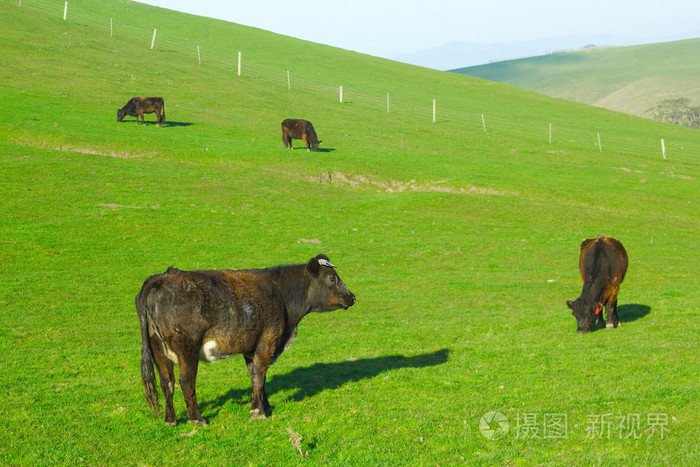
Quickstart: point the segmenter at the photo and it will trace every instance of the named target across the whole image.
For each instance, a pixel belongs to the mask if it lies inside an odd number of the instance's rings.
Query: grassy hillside
[[[700,84],[696,78],[700,73],[700,38],[680,41],[624,47],[604,48],[564,53],[502,62],[453,70],[459,73],[505,83],[546,94],[644,117],[648,116],[647,110],[653,108],[662,100],[674,98],[689,98],[696,105],[700,105]]]
[[[306,42],[216,20],[194,17],[126,1],[71,2],[64,22],[62,1],[0,1],[0,168],[0,382],[0,462],[7,464],[257,465],[298,463],[343,465],[449,464],[698,464],[700,423],[698,399],[698,226],[699,133],[461,75],[418,68]],[[350,310],[305,317],[297,341],[268,372],[267,392],[274,410],[269,420],[250,419],[251,384],[242,357],[199,368],[197,392],[207,429],[189,426],[181,393],[176,389],[175,405],[180,425],[171,429],[149,413],[140,381],[140,336],[133,300],[146,277],[174,265],[182,269],[259,267],[303,261],[326,252],[359,302]],[[582,289],[577,269],[579,242],[602,233],[621,239],[630,255],[630,268],[620,293],[621,328],[580,335],[564,300],[576,298]],[[134,95],[159,95],[165,98],[167,122],[164,127],[116,121],[116,110]],[[283,149],[279,122],[288,117],[311,119],[323,143],[321,153]],[[480,432],[480,419],[493,410],[508,418],[509,432],[492,440]],[[236,74],[237,51],[243,52],[242,77]],[[158,29],[155,50],[149,49],[154,27]],[[303,458],[292,441],[298,435]]]

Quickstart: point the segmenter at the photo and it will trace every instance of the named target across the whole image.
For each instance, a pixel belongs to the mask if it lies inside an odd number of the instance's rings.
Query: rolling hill
[[[70,1],[65,21],[62,0],[17,1],[1,1],[0,25],[0,325],[0,416],[0,464],[274,465],[581,464],[698,464],[700,423],[698,400],[698,201],[700,133],[472,77],[414,67],[212,19],[191,16],[123,0]],[[327,254],[358,301],[350,310],[306,316],[299,327],[298,339],[268,371],[266,390],[274,409],[268,420],[250,420],[251,384],[242,357],[198,368],[197,398],[208,428],[188,424],[181,391],[174,389],[178,427],[167,427],[147,409],[140,374],[140,332],[133,301],[145,279],[173,265],[181,269],[245,268],[304,262],[319,253]],[[579,296],[578,249],[582,240],[603,233],[623,241],[631,262],[619,296],[621,327],[579,335],[565,301]],[[116,110],[136,95],[163,96],[168,120],[161,129],[150,114],[145,125],[116,120]],[[307,118],[323,141],[320,153],[283,149],[280,122],[286,118]]]
[[[696,105],[700,105],[700,87],[697,77],[700,72],[700,62],[697,58],[700,51],[700,39],[686,40],[626,47],[595,48],[456,69],[455,72],[513,85],[545,94],[643,117],[649,117],[648,110],[656,106],[661,100],[688,97]]]

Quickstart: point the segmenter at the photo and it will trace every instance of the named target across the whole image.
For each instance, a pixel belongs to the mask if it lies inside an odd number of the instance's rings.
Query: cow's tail
[[[162,122],[165,122],[166,120],[165,109],[165,105],[163,100],[162,111]]]
[[[151,347],[148,329],[151,312],[149,301],[149,296],[152,289],[148,286],[148,281],[143,287],[137,296],[135,302],[140,325],[142,342],[141,355],[141,372],[143,385],[146,399],[155,416],[159,415],[158,393],[156,387],[153,353]]]
[[[283,141],[285,148],[288,148],[288,138],[289,140],[290,141],[292,140],[288,137],[289,131],[286,124],[287,120],[283,121],[281,125]]]

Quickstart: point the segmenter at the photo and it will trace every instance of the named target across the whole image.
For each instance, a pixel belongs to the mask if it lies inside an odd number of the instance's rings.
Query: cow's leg
[[[187,407],[188,420],[192,423],[204,428],[208,425],[201,415],[196,398],[196,375],[198,367],[198,359],[199,351],[197,346],[190,346],[183,352],[178,355],[180,366],[180,375],[179,379],[181,388]]]
[[[165,425],[170,426],[177,426],[177,419],[175,414],[173,402],[174,384],[175,379],[174,374],[173,362],[164,355],[161,342],[158,342],[152,346],[154,359],[159,373],[161,388],[165,398]]]
[[[608,319],[606,324],[606,328],[611,329],[618,327],[620,323],[619,318],[617,312],[617,298],[606,308],[608,311]]]
[[[594,329],[599,329],[605,326],[604,311],[604,309],[607,314],[607,307],[603,308],[602,306],[599,312],[599,313],[594,321]]]
[[[262,357],[260,354],[255,354],[253,358],[244,357],[249,371],[253,388],[253,397],[251,407],[252,418],[266,418],[268,413],[272,408],[268,401],[265,391],[265,386],[266,372],[270,364],[270,359]]]
[[[162,127],[162,123],[161,112],[158,110],[156,110],[157,121],[157,125],[158,127]]]
[[[284,144],[286,149],[291,149],[293,150],[292,140],[291,136],[285,133],[284,135],[283,133],[283,138]]]
[[[306,135],[307,134],[302,134],[302,138],[307,149],[307,152],[310,152],[310,143]]]

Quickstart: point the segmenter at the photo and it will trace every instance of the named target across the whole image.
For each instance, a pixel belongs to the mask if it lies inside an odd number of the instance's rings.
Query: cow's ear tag
[[[598,306],[596,306],[595,313],[595,315],[598,315],[600,312],[600,307]]]

